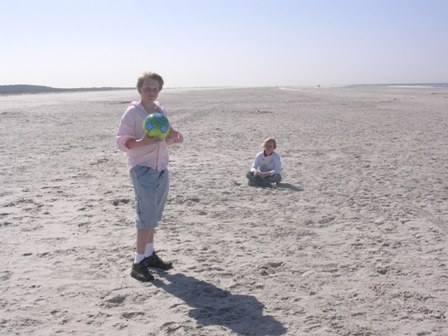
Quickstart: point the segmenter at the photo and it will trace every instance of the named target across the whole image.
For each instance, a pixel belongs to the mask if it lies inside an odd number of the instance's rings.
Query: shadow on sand
[[[230,329],[240,335],[283,335],[286,331],[282,324],[272,317],[263,315],[263,304],[258,301],[254,296],[244,295],[235,295],[228,291],[219,288],[209,283],[181,274],[171,274],[160,272],[159,276],[165,278],[169,283],[157,279],[153,281],[153,285],[160,288],[184,301],[188,306],[192,307],[188,314],[200,324],[204,326],[213,325],[219,325]]]
[[[302,191],[304,190],[302,186],[296,186],[289,183],[281,183],[281,182],[277,184],[277,188],[285,189],[289,189],[293,191]]]
[[[289,183],[285,183],[279,182],[276,187],[274,187],[270,184],[262,185],[263,184],[257,185],[250,185],[248,186],[258,188],[273,189],[288,189],[290,190],[299,192],[304,190],[302,186],[296,186]]]

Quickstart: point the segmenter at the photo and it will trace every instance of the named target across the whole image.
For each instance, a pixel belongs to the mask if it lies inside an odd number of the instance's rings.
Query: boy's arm
[[[273,157],[274,165],[274,172],[271,174],[281,174],[281,161],[280,154],[279,156],[278,154]]]
[[[171,128],[169,133],[165,140],[168,146],[169,145],[176,144],[184,142],[183,141],[183,137],[181,133]]]
[[[140,139],[130,138],[126,141],[125,146],[129,149],[133,149],[138,148],[149,145],[162,141],[154,138],[150,138],[145,135]]]
[[[257,154],[257,155],[254,160],[250,170],[252,172],[256,172],[258,167],[259,167],[261,159],[260,155]]]

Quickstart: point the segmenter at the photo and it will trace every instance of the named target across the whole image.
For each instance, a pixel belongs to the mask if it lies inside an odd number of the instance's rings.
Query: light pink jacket
[[[128,169],[130,170],[137,165],[147,166],[155,170],[160,171],[167,169],[169,160],[167,146],[176,143],[181,143],[183,139],[181,134],[176,140],[169,139],[158,142],[155,144],[132,149],[126,148],[126,142],[130,139],[139,139],[143,137],[144,133],[142,126],[145,118],[149,115],[145,110],[141,104],[141,102],[132,102],[123,115],[120,122],[117,133],[116,140],[119,149],[125,152],[126,154]],[[158,111],[166,116],[166,110],[157,102],[155,102]]]

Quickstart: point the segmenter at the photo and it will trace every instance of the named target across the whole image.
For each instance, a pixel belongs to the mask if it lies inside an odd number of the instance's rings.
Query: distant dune
[[[55,88],[46,86],[32,85],[21,84],[19,85],[0,85],[0,94],[19,94],[42,93],[68,92],[93,91],[101,91],[120,90],[124,90],[131,89],[133,88],[110,87],[103,87],[81,88],[72,88],[68,89],[64,88]]]

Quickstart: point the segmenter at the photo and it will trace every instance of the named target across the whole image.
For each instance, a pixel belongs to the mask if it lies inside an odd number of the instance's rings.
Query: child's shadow
[[[181,274],[172,274],[159,272],[159,275],[169,281],[168,283],[157,279],[153,281],[153,285],[160,288],[184,301],[188,306],[192,307],[188,314],[200,324],[204,326],[211,325],[220,325],[228,328],[240,335],[280,335],[285,334],[286,330],[281,323],[272,317],[263,315],[263,305],[254,296],[242,295],[235,295],[225,290],[219,288],[209,283]]]
[[[269,189],[288,189],[290,190],[299,192],[304,190],[302,186],[296,186],[289,183],[285,183],[279,182],[276,186],[270,185],[272,184],[266,184],[250,185],[251,187]]]
[[[289,183],[284,183],[280,182],[277,184],[277,188],[289,189],[293,191],[302,191],[304,190],[302,186],[296,186]]]

